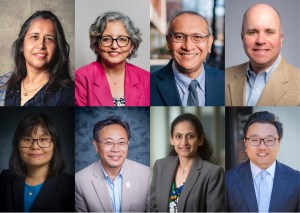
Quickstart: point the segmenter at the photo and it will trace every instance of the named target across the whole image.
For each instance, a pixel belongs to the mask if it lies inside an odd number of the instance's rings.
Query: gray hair
[[[100,57],[97,52],[97,48],[99,43],[99,39],[102,35],[106,27],[108,22],[117,21],[121,21],[123,24],[127,32],[128,33],[134,48],[133,48],[132,52],[128,55],[128,59],[133,58],[137,56],[137,50],[139,46],[142,41],[142,33],[141,33],[139,28],[135,27],[135,26],[132,20],[127,16],[120,12],[116,11],[109,11],[97,17],[95,21],[90,27],[89,33],[90,41],[90,47],[100,60]]]
[[[173,16],[170,21],[169,24],[167,34],[168,32],[168,36],[171,32],[172,26],[173,21],[179,16],[185,14],[194,15],[200,17],[206,22],[209,35],[213,35],[211,34],[213,33],[211,28],[206,18],[198,13],[194,11],[182,11],[178,13]]]

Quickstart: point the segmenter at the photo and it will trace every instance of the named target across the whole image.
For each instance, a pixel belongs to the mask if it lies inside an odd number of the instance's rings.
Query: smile
[[[109,55],[113,56],[117,56],[122,53],[118,52],[112,51],[107,53],[109,53]]]
[[[33,55],[36,57],[39,58],[45,58],[47,55],[44,53],[37,53]]]
[[[30,154],[28,155],[32,158],[38,158],[42,156],[44,154]]]
[[[191,54],[185,53],[180,53],[181,56],[185,57],[190,58],[194,57],[198,55],[198,53]]]
[[[268,153],[258,153],[257,155],[260,157],[264,157],[268,155]]]

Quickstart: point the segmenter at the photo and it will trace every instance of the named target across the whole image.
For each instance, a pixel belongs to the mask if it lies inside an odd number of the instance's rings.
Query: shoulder
[[[87,178],[87,177],[92,175],[94,170],[97,165],[99,161],[97,161],[90,165],[75,173],[75,177],[77,181],[79,179],[83,179]]]
[[[167,156],[167,157],[160,159],[156,160],[155,165],[157,168],[164,168],[162,167],[167,166],[171,163],[177,160],[178,160],[177,156]]]
[[[245,63],[229,67],[225,69],[227,75],[227,73],[232,73],[241,71],[245,71],[248,65],[248,62],[245,62]]]
[[[126,65],[128,69],[132,72],[136,72],[136,74],[144,76],[146,76],[150,77],[150,75],[149,71],[146,70],[142,68],[127,62],[126,61]]]
[[[3,170],[0,175],[1,180],[8,179],[12,178],[13,176],[9,170],[7,169],[5,170]]]
[[[60,175],[60,179],[67,182],[74,182],[74,176],[65,172],[62,172]]]
[[[148,172],[150,168],[147,166],[132,160],[126,159],[125,162],[127,168],[134,169],[136,170]]]
[[[297,179],[299,179],[300,177],[300,172],[284,164],[277,161],[276,162],[276,169],[278,169],[284,173],[288,173],[292,176],[293,176]],[[300,182],[299,183],[300,185]]]
[[[223,77],[224,79],[224,71],[222,70],[220,70],[214,67],[210,66],[205,63],[204,62],[204,67],[206,71],[210,72],[210,73],[220,77]]]
[[[283,71],[284,71],[285,75],[289,75],[292,78],[296,78],[298,81],[300,77],[300,69],[299,69],[288,63],[286,59],[283,56],[279,65],[278,68],[279,69]]]
[[[173,61],[174,60],[170,60],[169,63],[160,69],[152,73],[151,74],[151,80],[155,80],[157,78],[161,78],[165,75],[171,74],[173,75],[172,65]]]
[[[0,88],[5,85],[10,78],[12,74],[12,72],[11,72],[4,74],[0,76]]]
[[[94,62],[93,62],[89,64],[85,65],[81,67],[76,70],[75,71],[75,76],[78,77],[83,76],[87,76],[93,74],[94,70],[100,70],[101,68],[100,64],[98,64],[100,63],[96,61]]]

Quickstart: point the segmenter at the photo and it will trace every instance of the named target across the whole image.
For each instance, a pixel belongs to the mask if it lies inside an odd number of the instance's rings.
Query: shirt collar
[[[111,181],[110,177],[108,175],[102,165],[101,160],[100,163],[101,169],[103,172],[104,176],[106,180],[110,180]],[[122,167],[119,173],[116,177],[115,179],[119,178],[117,177],[122,177],[123,175],[122,176],[123,170],[123,164]]]
[[[250,162],[250,166],[253,178],[255,179],[260,173],[263,170],[257,166],[251,161]],[[276,159],[271,166],[270,166],[266,169],[265,169],[272,177],[274,179],[276,164]]]
[[[174,60],[172,64],[172,69],[174,74],[175,80],[177,84],[181,89],[183,92],[184,93],[188,92],[189,85],[193,79],[192,79],[187,76],[183,74],[176,68]],[[202,64],[202,68],[201,73],[194,79],[197,80],[199,84],[198,85],[202,91],[205,91],[205,70],[203,62]]]

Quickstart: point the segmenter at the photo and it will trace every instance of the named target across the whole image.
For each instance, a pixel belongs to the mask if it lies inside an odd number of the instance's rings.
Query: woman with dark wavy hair
[[[224,211],[224,172],[222,168],[210,162],[213,151],[207,140],[200,120],[195,115],[187,113],[178,116],[171,124],[170,141],[172,148],[170,156],[156,161],[153,170],[153,177],[150,192],[151,197],[150,204],[150,211],[167,212],[215,212]]]
[[[69,55],[69,46],[65,38],[64,32],[59,20],[51,11],[37,11],[25,21],[21,28],[19,35],[13,46],[13,52],[15,68],[5,86],[6,95],[5,98],[5,106],[70,106],[74,105],[74,84],[70,76]]]
[[[9,170],[2,170],[0,177],[0,211],[11,212],[28,212],[32,211],[45,212],[57,212],[74,211],[74,198],[75,194],[74,189],[75,177],[63,172],[65,164],[62,155],[58,131],[53,122],[43,113],[37,114],[29,114],[21,121],[16,129],[12,142],[12,152],[9,164]]]

